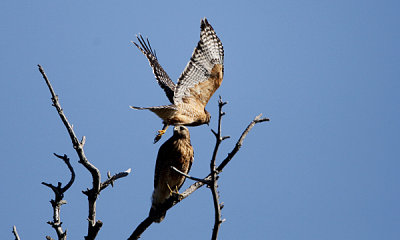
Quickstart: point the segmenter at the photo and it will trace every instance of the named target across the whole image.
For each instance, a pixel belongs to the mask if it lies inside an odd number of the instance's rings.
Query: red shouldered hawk
[[[166,105],[153,107],[137,107],[131,106],[131,108],[141,110],[146,109],[152,111],[163,120],[163,128],[156,137],[154,142],[157,142],[165,132],[169,125],[175,125],[196,126],[209,123],[210,119],[210,113],[204,109],[211,97],[221,84],[223,79],[224,67],[224,53],[223,46],[212,27],[208,22],[205,17],[201,22],[200,40],[195,48],[191,58],[178,80],[176,86],[158,62],[156,54],[152,49],[148,40],[144,40],[140,34],[137,38],[141,46],[134,42],[135,45],[148,59],[158,83],[165,93],[171,103],[170,105]]]
[[[173,136],[164,143],[160,148],[157,156],[154,179],[154,190],[152,196],[152,206],[150,210],[149,215],[155,218],[155,222],[160,222],[164,219],[166,212],[159,209],[159,206],[165,202],[170,196],[172,192],[178,191],[185,181],[185,177],[172,169],[171,166],[187,174],[190,170],[193,160],[194,152],[190,140],[189,130],[183,126],[175,126],[174,129]]]

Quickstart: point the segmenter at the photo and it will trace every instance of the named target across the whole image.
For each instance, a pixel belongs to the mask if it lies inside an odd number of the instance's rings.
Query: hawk
[[[159,132],[153,142],[157,142],[165,132],[169,125],[175,125],[196,126],[209,123],[211,117],[209,112],[204,109],[210,98],[222,83],[224,71],[224,51],[222,43],[205,17],[201,22],[200,40],[195,48],[189,61],[179,78],[176,84],[171,80],[159,63],[156,54],[152,49],[148,39],[145,40],[141,35],[137,36],[139,44],[132,42],[147,58],[153,70],[156,80],[165,93],[171,104],[167,105],[151,107],[138,107],[130,106],[134,109],[144,110],[150,110],[163,120],[163,129],[158,131]]]
[[[152,204],[149,215],[153,217],[155,222],[161,222],[164,218],[167,212],[158,208],[169,198],[171,194],[178,191],[185,181],[185,177],[172,169],[171,165],[182,172],[187,174],[190,170],[193,160],[194,152],[190,140],[189,130],[184,126],[175,126],[174,129],[173,136],[164,143],[160,148],[158,152],[156,163],[154,179],[154,190],[152,196]]]

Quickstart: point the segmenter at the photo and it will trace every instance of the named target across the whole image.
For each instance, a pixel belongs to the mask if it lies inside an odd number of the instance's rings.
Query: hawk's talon
[[[161,129],[163,130],[158,130],[158,135],[161,135],[161,137],[164,133],[165,135],[166,129]]]
[[[170,192],[170,195],[175,194],[181,195],[178,190],[177,186],[175,186],[175,190],[172,190],[168,183],[167,182],[167,186]]]
[[[170,195],[172,195],[173,191],[167,182],[167,186],[170,192]]]
[[[167,186],[170,192],[170,196],[172,196],[178,199],[178,200],[182,200],[183,199],[183,195],[179,193],[178,187],[176,185],[175,187],[175,191],[174,189],[173,191],[167,182]]]
[[[158,133],[154,139],[154,144],[158,142],[161,138],[164,133],[165,135],[166,130],[158,130]]]

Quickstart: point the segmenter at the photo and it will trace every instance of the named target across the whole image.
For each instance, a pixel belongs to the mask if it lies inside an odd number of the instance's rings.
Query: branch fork
[[[101,181],[101,175],[99,170],[87,159],[83,148],[87,139],[84,135],[80,141],[79,141],[73,129],[73,125],[69,123],[68,119],[67,119],[59,102],[59,98],[56,94],[46,74],[41,65],[37,65],[42,76],[46,83],[51,94],[52,105],[56,108],[57,112],[68,132],[74,148],[79,158],[78,162],[84,166],[92,175],[92,188],[82,192],[88,197],[89,210],[88,221],[88,233],[86,237],[85,235],[85,240],[91,240],[95,239],[99,231],[103,224],[100,220],[96,220],[96,202],[97,198],[101,191],[105,189],[108,185],[113,184],[115,180],[126,176],[130,173],[130,169],[124,172],[120,173],[108,178],[103,184]],[[68,186],[67,190],[72,184],[72,181],[71,184],[67,184],[66,187],[62,188],[60,182],[57,187],[51,186],[48,184],[44,184],[52,189],[55,193],[59,191],[63,192],[62,190]],[[59,158],[61,156],[55,155]],[[70,170],[73,168],[71,166]]]
[[[61,206],[67,203],[67,201],[63,199],[65,193],[72,185],[75,179],[75,173],[71,164],[70,163],[70,159],[65,154],[62,156],[55,153],[54,154],[56,157],[64,161],[71,173],[71,178],[67,184],[63,188],[61,182],[58,182],[57,187],[49,183],[42,182],[42,184],[50,188],[55,193],[55,198],[50,200],[50,202],[53,208],[53,221],[48,221],[47,223],[54,228],[57,234],[59,240],[66,240],[67,230],[63,231],[62,226],[61,218],[60,214]],[[47,236],[47,239],[51,239],[51,237]]]

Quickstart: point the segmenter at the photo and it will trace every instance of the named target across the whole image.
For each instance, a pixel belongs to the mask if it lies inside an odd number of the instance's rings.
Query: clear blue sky
[[[67,133],[51,103],[49,92],[35,65],[40,64],[44,67],[78,136],[87,136],[86,151],[88,159],[100,169],[104,179],[108,170],[113,173],[132,168],[132,174],[101,193],[98,202],[97,217],[105,223],[97,239],[126,239],[137,225],[147,216],[150,205],[155,159],[160,144],[151,144],[155,133],[161,126],[161,122],[153,113],[130,110],[129,105],[149,106],[169,103],[156,83],[146,59],[130,42],[138,32],[149,37],[163,67],[175,82],[185,66],[199,38],[200,18],[207,17],[222,40],[225,50],[225,76],[222,85],[206,107],[213,116],[211,124],[190,129],[196,158],[190,174],[199,177],[207,175],[214,142],[210,129],[216,127],[218,94],[229,102],[223,124],[223,134],[233,137],[223,143],[218,156],[220,161],[230,151],[240,134],[253,117],[261,113],[272,121],[256,126],[246,139],[243,147],[221,175],[219,188],[224,207],[221,213],[227,221],[221,225],[220,239],[335,240],[339,239],[390,240],[400,239],[400,156],[399,152],[400,120],[400,4],[396,1],[201,1],[194,3],[183,1],[4,1],[0,3],[0,103],[1,107],[0,130],[1,174],[0,199],[0,239],[12,239],[11,227],[16,224],[22,239],[44,239],[45,235],[56,236],[54,230],[46,223],[52,216],[50,203],[53,193],[40,182],[65,183],[69,178],[68,168],[51,153],[68,154],[77,174],[75,185],[64,195],[69,204],[62,206],[63,227],[68,229],[68,239],[82,239],[87,229],[87,200],[81,192],[91,185],[90,175],[78,162]],[[143,235],[143,239],[209,239],[212,231],[213,213],[211,193],[204,187],[169,211],[163,223],[152,225]],[[171,135],[170,129],[162,141]],[[188,180],[184,187],[193,182]]]

